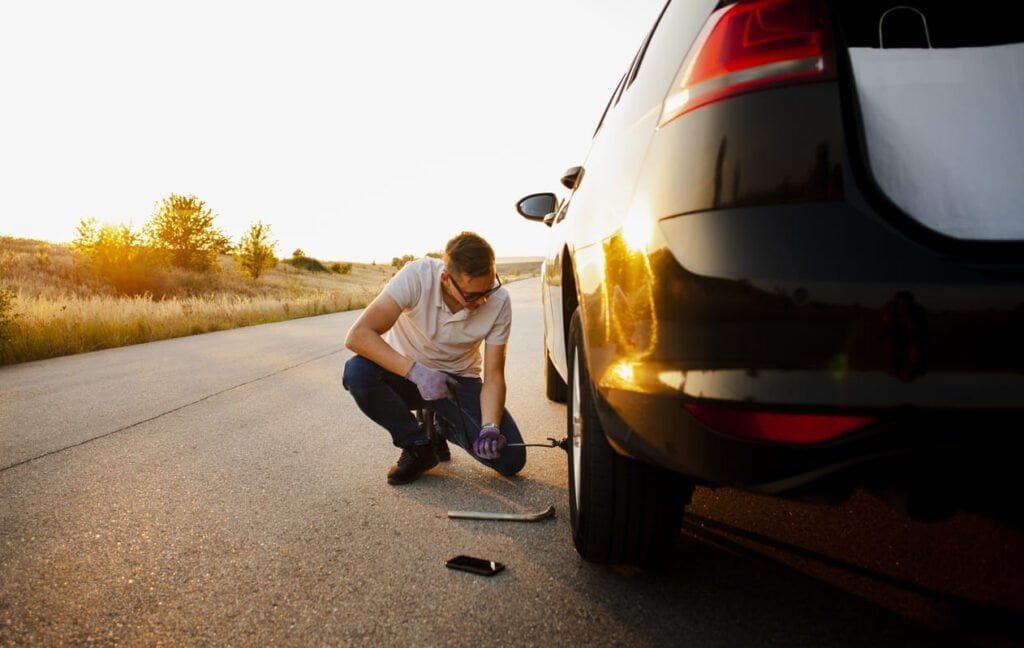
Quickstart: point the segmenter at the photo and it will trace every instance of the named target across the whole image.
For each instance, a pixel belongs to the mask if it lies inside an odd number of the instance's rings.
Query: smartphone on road
[[[492,576],[504,570],[505,566],[501,563],[485,559],[477,558],[464,555],[459,555],[447,561],[446,566],[451,569],[459,570],[487,576]]]

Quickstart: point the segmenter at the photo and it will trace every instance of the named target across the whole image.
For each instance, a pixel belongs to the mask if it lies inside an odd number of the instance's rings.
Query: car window
[[[632,72],[630,94],[638,96],[630,100],[638,114],[644,114],[653,104],[661,102],[677,73],[680,65],[708,17],[714,9],[718,0],[690,0],[685,2],[677,1],[667,4],[652,31],[642,57]]]
[[[684,57],[718,0],[690,0],[666,3],[627,70],[614,91],[594,132],[595,137],[608,119],[609,115],[626,95],[639,95],[624,102],[632,105],[629,111],[643,114],[650,109],[651,104],[661,102]]]
[[[599,121],[592,137],[597,135],[605,121],[608,114],[617,101],[624,83],[625,77],[624,75],[619,81],[613,92]]]
[[[594,132],[594,137],[600,131],[608,114],[619,102],[622,96],[636,77],[639,69],[652,36],[658,25],[664,12],[668,5],[667,3],[658,16],[652,28],[645,37],[626,72],[620,80],[609,101]]]
[[[634,59],[633,63],[630,70],[627,74],[624,91],[628,89],[636,78],[653,35],[657,30],[663,16],[671,0],[662,9],[650,31],[646,37]]]

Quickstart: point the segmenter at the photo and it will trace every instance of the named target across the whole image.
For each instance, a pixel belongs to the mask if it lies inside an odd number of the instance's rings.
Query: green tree
[[[268,269],[274,267],[277,261],[274,253],[277,242],[270,240],[270,226],[259,221],[249,227],[248,231],[243,235],[237,248],[235,254],[236,259],[245,271],[252,279],[257,280]]]
[[[183,196],[172,193],[162,201],[149,223],[145,226],[144,231],[150,245],[167,256],[169,263],[176,267],[207,272],[215,267],[217,254],[229,251],[231,247],[230,239],[214,226],[216,215],[206,206],[205,202],[193,195]]]

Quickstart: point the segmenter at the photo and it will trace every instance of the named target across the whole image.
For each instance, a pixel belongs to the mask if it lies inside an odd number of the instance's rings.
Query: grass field
[[[397,270],[390,265],[352,263],[349,274],[310,272],[280,262],[256,282],[241,274],[232,257],[222,256],[218,272],[198,273],[167,269],[147,275],[145,286],[153,286],[159,297],[149,292],[132,296],[119,295],[78,261],[66,246],[31,240],[4,237],[0,239],[0,287],[12,296],[10,312],[0,340],[0,365],[34,360],[181,336],[361,308],[368,304]],[[539,261],[522,261],[498,266],[503,282],[539,274]]]

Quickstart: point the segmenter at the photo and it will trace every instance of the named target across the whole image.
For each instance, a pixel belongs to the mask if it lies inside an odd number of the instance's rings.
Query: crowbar
[[[532,522],[541,520],[555,516],[555,507],[550,505],[547,509],[533,513],[511,513],[489,512],[463,511],[448,511],[448,517],[452,519],[465,519],[488,520],[511,521]]]

